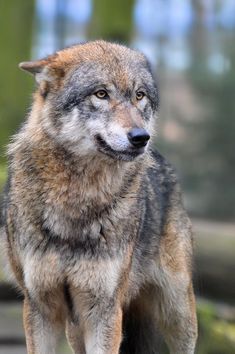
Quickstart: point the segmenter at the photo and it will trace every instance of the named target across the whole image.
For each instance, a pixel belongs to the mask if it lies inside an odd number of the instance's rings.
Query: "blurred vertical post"
[[[55,15],[55,19],[54,24],[55,32],[56,46],[55,50],[57,50],[61,49],[65,47],[66,37],[66,21],[65,17],[66,13],[66,0],[57,0],[56,2]]]
[[[93,2],[93,13],[90,26],[89,33],[89,37],[93,39],[96,38],[96,39],[100,38],[113,41],[120,41],[124,43],[128,43],[130,41],[132,29],[132,13],[135,0],[101,0]]]
[[[14,0],[10,1],[1,1],[0,6],[0,37],[1,49],[0,64],[1,68],[0,73],[1,79],[0,112],[1,127],[0,134],[0,162],[3,162],[3,147],[8,140],[9,135],[13,133],[15,126],[21,122],[25,115],[27,106],[29,102],[29,97],[33,81],[28,75],[24,75],[18,68],[18,62],[25,60],[30,60],[32,33],[34,9],[34,0],[25,0],[23,1]]]
[[[205,26],[204,24],[205,20],[205,5],[202,0],[192,0],[192,4],[194,12],[194,18],[192,35],[190,45],[191,43],[192,59],[193,63],[192,63],[194,70],[198,70],[200,71],[202,65],[205,65],[206,60],[205,59],[208,52],[209,46],[208,48],[209,43],[208,42],[208,31]]]

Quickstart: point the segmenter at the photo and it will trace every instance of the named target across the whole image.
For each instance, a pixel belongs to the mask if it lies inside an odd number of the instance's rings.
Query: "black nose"
[[[134,147],[138,147],[140,148],[145,146],[150,138],[150,136],[145,129],[141,128],[133,128],[133,129],[129,131],[127,135],[130,142]]]

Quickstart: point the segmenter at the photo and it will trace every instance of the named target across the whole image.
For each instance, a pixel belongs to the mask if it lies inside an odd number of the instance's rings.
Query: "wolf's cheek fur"
[[[101,136],[111,148],[118,151],[122,151],[127,149],[130,145],[128,140],[126,131],[119,124],[112,122],[108,122],[104,119],[99,118],[90,120],[89,118],[85,122],[79,115],[78,108],[74,108],[73,111],[62,118],[62,123],[59,131],[56,133],[55,138],[58,142],[68,148],[72,152],[79,155],[88,155],[97,152],[97,148],[95,140],[97,136]]]
[[[77,108],[75,107],[72,112],[64,116],[63,116],[60,130],[56,138],[60,143],[64,145],[72,152],[79,155],[85,155],[91,153],[96,150],[94,139],[91,138],[86,122],[79,117],[79,113]]]

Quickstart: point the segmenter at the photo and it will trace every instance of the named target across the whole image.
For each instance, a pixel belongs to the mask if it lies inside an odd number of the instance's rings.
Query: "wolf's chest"
[[[40,256],[36,254],[27,256],[24,263],[25,285],[31,294],[36,297],[42,292],[54,294],[66,284],[69,284],[71,288],[95,294],[99,293],[108,297],[112,297],[121,277],[125,263],[124,259],[125,255],[121,254],[115,257],[110,257],[94,259],[89,259],[83,256],[76,258],[68,258],[63,254],[54,250],[52,250]]]
[[[68,213],[64,209],[56,208],[53,206],[48,205],[43,214],[42,230],[45,241],[44,243],[48,243],[49,248],[63,249],[63,253],[69,258],[75,254],[78,256],[85,255],[89,257],[93,256],[100,257],[108,255],[113,255],[126,245],[137,231],[139,221],[135,216],[135,212],[132,206],[124,204],[117,205],[104,206],[100,208],[90,207],[84,207],[77,211],[74,209],[74,214]],[[130,222],[130,215],[132,218],[132,222]]]
[[[111,297],[118,284],[124,269],[126,263],[129,258],[128,253],[130,249],[130,240],[129,236],[132,235],[131,229],[128,231],[129,218],[127,214],[120,219],[120,214],[116,211],[113,213],[99,216],[95,219],[87,220],[82,219],[70,218],[63,213],[58,213],[48,214],[41,231],[42,240],[32,251],[34,252],[28,252],[24,261],[24,268],[26,287],[36,294],[42,289],[46,290],[50,293],[57,289],[62,288],[64,283],[69,283],[72,288],[77,289],[81,289],[95,294],[98,291]]]

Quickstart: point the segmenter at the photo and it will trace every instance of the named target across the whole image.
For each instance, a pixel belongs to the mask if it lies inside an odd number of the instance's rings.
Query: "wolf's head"
[[[35,111],[43,128],[56,142],[75,154],[82,155],[93,155],[99,153],[105,154],[115,159],[130,161],[145,152],[152,133],[153,119],[158,107],[158,93],[147,60],[142,54],[123,46],[102,41],[97,41],[70,47],[42,60],[31,62],[20,63],[21,68],[34,74],[38,85],[38,89],[35,95]]]

